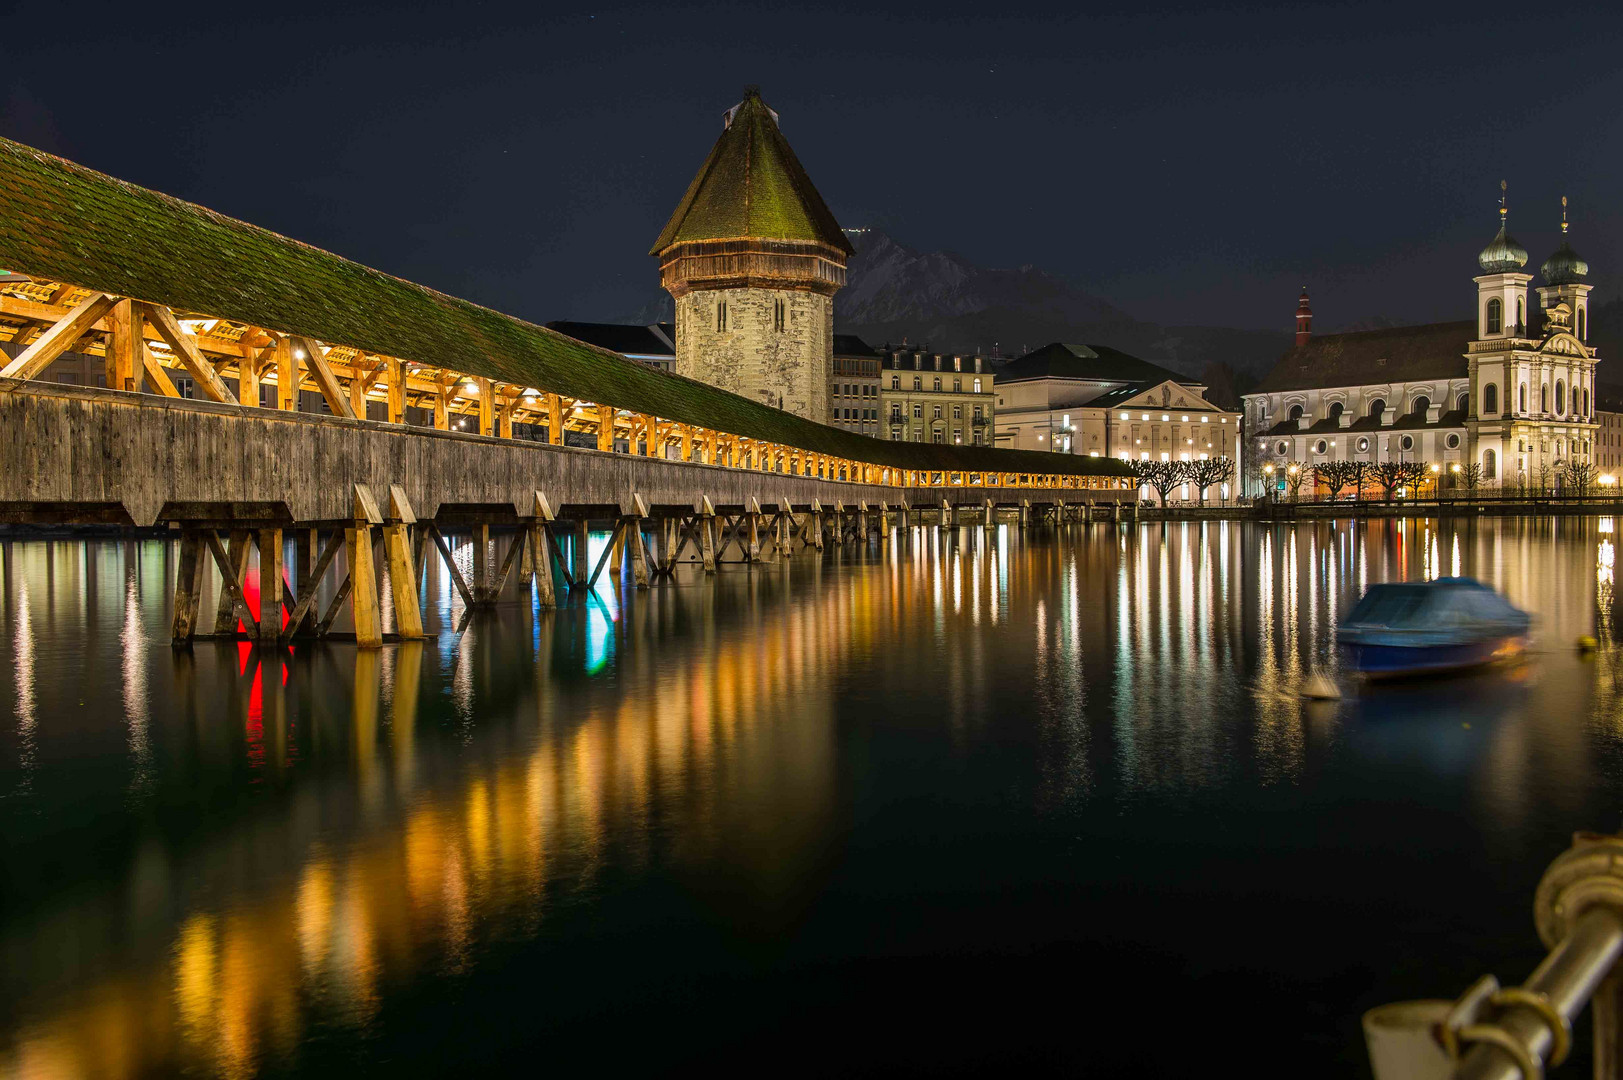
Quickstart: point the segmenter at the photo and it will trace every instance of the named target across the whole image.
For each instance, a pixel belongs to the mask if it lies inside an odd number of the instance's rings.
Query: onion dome
[[[1578,283],[1588,272],[1588,265],[1565,240],[1561,246],[1542,266],[1540,272],[1545,281],[1551,285],[1566,285]]]
[[[1494,239],[1482,250],[1478,257],[1479,266],[1486,273],[1499,273],[1518,271],[1527,263],[1529,256],[1525,248],[1507,233],[1505,226],[1502,221],[1501,227]]]
[[[1576,284],[1588,274],[1589,266],[1572,248],[1567,238],[1568,223],[1566,219],[1566,197],[1563,197],[1562,243],[1559,249],[1541,266],[1540,273],[1549,285],[1565,285]]]
[[[1506,183],[1501,181],[1501,196],[1499,209],[1500,227],[1496,237],[1481,252],[1478,257],[1479,266],[1486,273],[1505,273],[1520,270],[1526,263],[1529,256],[1525,248],[1507,234],[1508,209],[1505,195]]]

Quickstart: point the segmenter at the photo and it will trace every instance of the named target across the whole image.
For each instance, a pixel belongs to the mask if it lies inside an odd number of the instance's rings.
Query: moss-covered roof
[[[0,265],[47,279],[360,349],[756,439],[899,469],[1114,475],[1113,461],[1029,452],[885,442],[836,429],[625,358],[531,323],[432,290],[178,199],[130,184],[0,137]]]
[[[750,87],[743,101],[730,112],[727,125],[649,253],[656,255],[681,242],[748,238],[822,242],[851,255],[853,248],[777,126],[775,114]]]

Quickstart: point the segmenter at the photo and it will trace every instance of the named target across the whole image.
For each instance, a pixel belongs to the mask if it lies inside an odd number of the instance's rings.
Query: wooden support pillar
[[[229,535],[228,558],[236,584],[240,590],[246,579],[246,571],[252,534],[245,530],[236,530]],[[234,633],[237,619],[232,591],[223,582],[218,599],[214,629],[214,634],[227,635]]]
[[[367,419],[367,375],[362,368],[364,357],[358,353],[352,362],[352,375],[349,381],[349,403],[351,411],[356,418]]]
[[[403,488],[399,485],[390,485],[389,523],[383,529],[388,574],[390,583],[396,633],[402,639],[409,640],[424,637],[410,531],[417,520]]]
[[[273,360],[276,372],[278,402],[277,407],[283,411],[298,411],[300,375],[298,362],[294,355],[292,341],[286,337],[278,337],[274,345]]]
[[[858,541],[864,546],[868,543],[869,525],[869,516],[867,503],[863,501],[859,503],[859,507],[856,517],[856,532]]]
[[[196,530],[186,530],[182,532],[176,581],[172,638],[173,644],[189,643],[196,629],[200,606],[206,560],[203,540]]]
[[[984,516],[984,524],[989,530],[995,526],[995,506],[991,498],[984,500],[985,513]]]
[[[302,601],[319,583],[314,577],[318,537],[317,530],[301,528],[295,531],[294,538],[295,543],[293,577],[296,601]],[[303,627],[288,626],[289,631],[313,633],[316,616],[313,605],[307,605]]]
[[[518,589],[522,593],[527,593],[531,589],[536,571],[536,565],[533,554],[533,546],[527,542],[523,545],[520,560]]]
[[[249,350],[250,354],[241,357],[238,363],[238,400],[243,406],[258,408],[261,403],[261,383],[262,373],[260,359]]]
[[[759,562],[761,553],[759,528],[760,516],[759,501],[752,497],[746,500],[746,509],[745,518],[746,522],[745,557],[747,562],[752,563]]]
[[[488,378],[481,376],[474,379],[477,388],[478,400],[478,430],[480,435],[489,436],[494,435],[494,391],[492,381]]]
[[[433,423],[435,428],[439,430],[449,430],[449,389],[442,386],[435,390],[433,401]]]
[[[349,570],[350,600],[357,645],[362,648],[376,648],[382,645],[382,625],[377,576],[373,558],[372,525],[382,525],[382,516],[370,491],[363,485],[355,484],[353,488],[354,504],[354,520],[345,531],[346,554]]]
[[[547,525],[538,523],[528,527],[529,545],[528,555],[533,568],[538,608],[547,609],[556,607],[556,599],[549,548],[549,541],[546,535]]]
[[[882,501],[879,508],[879,528],[880,538],[882,542],[889,539],[890,533],[890,514],[887,503]]]
[[[813,500],[811,511],[807,516],[806,520],[811,529],[811,546],[820,553],[824,548],[824,535],[825,515],[819,501]]]
[[[105,351],[106,369],[106,384],[108,388],[126,391],[139,391],[144,369],[138,357],[142,346],[142,316],[138,306],[126,299],[114,304],[107,316],[110,332]]]
[[[490,530],[488,524],[480,524],[472,527],[472,580],[470,584],[476,603],[482,604],[491,599],[487,596],[490,580],[489,553],[490,541]]]
[[[517,399],[511,396],[506,396],[503,401],[498,416],[498,424],[497,433],[499,437],[507,439],[513,438],[513,414],[516,408]]]
[[[591,569],[588,562],[588,545],[589,529],[588,522],[583,518],[574,522],[574,531],[571,558],[573,568],[572,575],[575,587],[586,587]]]
[[[261,639],[273,641],[279,636],[281,628],[283,570],[283,531],[279,528],[259,529],[258,537],[259,559],[259,609],[256,614],[258,635]]]
[[[708,574],[716,573],[715,511],[709,497],[701,497],[701,504],[699,521],[700,535],[700,552],[703,571]]]
[[[547,394],[544,398],[544,402],[547,419],[548,441],[550,445],[561,445],[563,441],[563,411],[561,397],[557,394]]]
[[[614,448],[614,429],[615,411],[612,406],[598,405],[597,410],[598,429],[597,436],[597,449],[606,452],[612,452]]]
[[[1019,507],[1019,515],[1018,519],[1021,527],[1025,527],[1029,524],[1030,502],[1028,499],[1021,499]]]
[[[405,361],[387,357],[384,361],[384,374],[388,398],[388,422],[397,425],[405,423],[407,379]]]

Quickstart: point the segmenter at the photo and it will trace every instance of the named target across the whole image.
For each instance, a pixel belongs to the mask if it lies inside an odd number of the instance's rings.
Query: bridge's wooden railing
[[[298,412],[303,392],[318,393],[332,415],[365,419],[370,401],[384,404],[389,423],[406,424],[408,407],[431,414],[434,428],[467,430],[499,438],[513,438],[516,423],[545,429],[549,443],[562,444],[568,431],[594,436],[598,451],[615,452],[617,442],[644,456],[839,481],[900,487],[1006,487],[1127,491],[1136,483],[1120,476],[909,470],[833,456],[634,412],[529,386],[515,385],[438,366],[423,359],[387,356],[195,312],[178,311],[131,297],[110,295],[65,282],[38,280],[14,273],[0,280],[0,338],[22,348],[0,371],[0,378],[37,379],[69,350],[104,358],[108,388],[181,397],[171,372],[183,371],[201,395],[218,402],[259,407],[262,385],[275,385],[275,409]]]

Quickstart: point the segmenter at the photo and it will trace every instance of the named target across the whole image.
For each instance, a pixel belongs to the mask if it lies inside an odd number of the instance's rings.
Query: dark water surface
[[[1518,982],[1540,955],[1530,916],[1535,882],[1575,829],[1623,827],[1623,703],[1614,633],[1612,520],[1075,526],[1063,530],[915,531],[910,548],[699,576],[642,595],[606,587],[568,610],[538,614],[518,595],[456,636],[460,603],[434,571],[430,640],[366,655],[342,643],[269,652],[212,642],[174,653],[167,638],[175,547],[157,542],[7,542],[0,561],[0,1074],[33,1077],[525,1071],[672,1072],[698,1065],[775,1073],[992,1071],[1013,1065],[1148,1074],[1216,1066],[1353,1076],[1363,1070],[1358,1013],[1387,999],[1454,995],[1485,971]],[[1369,582],[1459,572],[1482,577],[1538,615],[1536,653],[1522,665],[1302,705],[1293,690],[1308,668],[1333,662],[1330,627]],[[1583,632],[1601,637],[1599,656],[1580,659],[1570,645]]]

